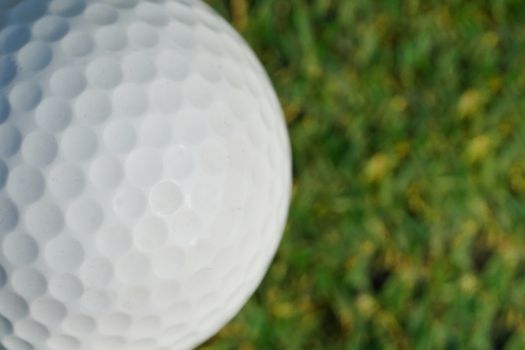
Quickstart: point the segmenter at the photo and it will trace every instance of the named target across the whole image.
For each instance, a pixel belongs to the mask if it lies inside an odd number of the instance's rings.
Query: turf
[[[239,315],[201,349],[213,350],[246,349],[524,349],[525,341],[525,5],[522,0],[288,0],[228,1],[210,0],[210,4],[230,20],[254,48],[272,78],[285,111],[293,149],[294,191],[287,229],[277,255],[263,283]]]

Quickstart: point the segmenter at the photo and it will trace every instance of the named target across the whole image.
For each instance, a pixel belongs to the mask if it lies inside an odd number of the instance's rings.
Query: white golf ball
[[[289,143],[282,112],[270,82],[256,57],[237,33],[206,5],[196,0],[0,0],[0,348],[11,350],[171,350],[192,348],[208,338],[235,315],[260,282],[278,246],[286,218],[291,180]]]

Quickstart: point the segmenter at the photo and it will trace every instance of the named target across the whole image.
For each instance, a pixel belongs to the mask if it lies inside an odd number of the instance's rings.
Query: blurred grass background
[[[261,287],[237,317],[201,349],[212,350],[243,349],[525,349],[525,341],[525,19],[525,3],[521,0],[309,0],[208,0],[210,4],[231,21],[255,49],[272,78],[284,108],[293,147],[294,191],[288,226],[279,251]]]

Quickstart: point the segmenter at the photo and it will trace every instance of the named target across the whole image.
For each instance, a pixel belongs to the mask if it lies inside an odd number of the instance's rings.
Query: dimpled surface
[[[237,312],[258,285],[278,246],[287,212],[290,187],[290,157],[288,139],[280,107],[269,80],[254,55],[234,30],[201,2],[184,0],[1,0],[0,7],[0,345],[9,350],[119,350],[168,350],[192,348],[213,334]]]

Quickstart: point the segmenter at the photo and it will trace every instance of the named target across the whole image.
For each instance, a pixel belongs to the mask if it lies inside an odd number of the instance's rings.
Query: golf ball
[[[0,347],[9,350],[169,350],[193,348],[208,338],[236,314],[260,282],[278,246],[286,218],[291,184],[289,142],[282,112],[271,83],[254,54],[236,32],[204,3],[194,0],[0,0]]]

